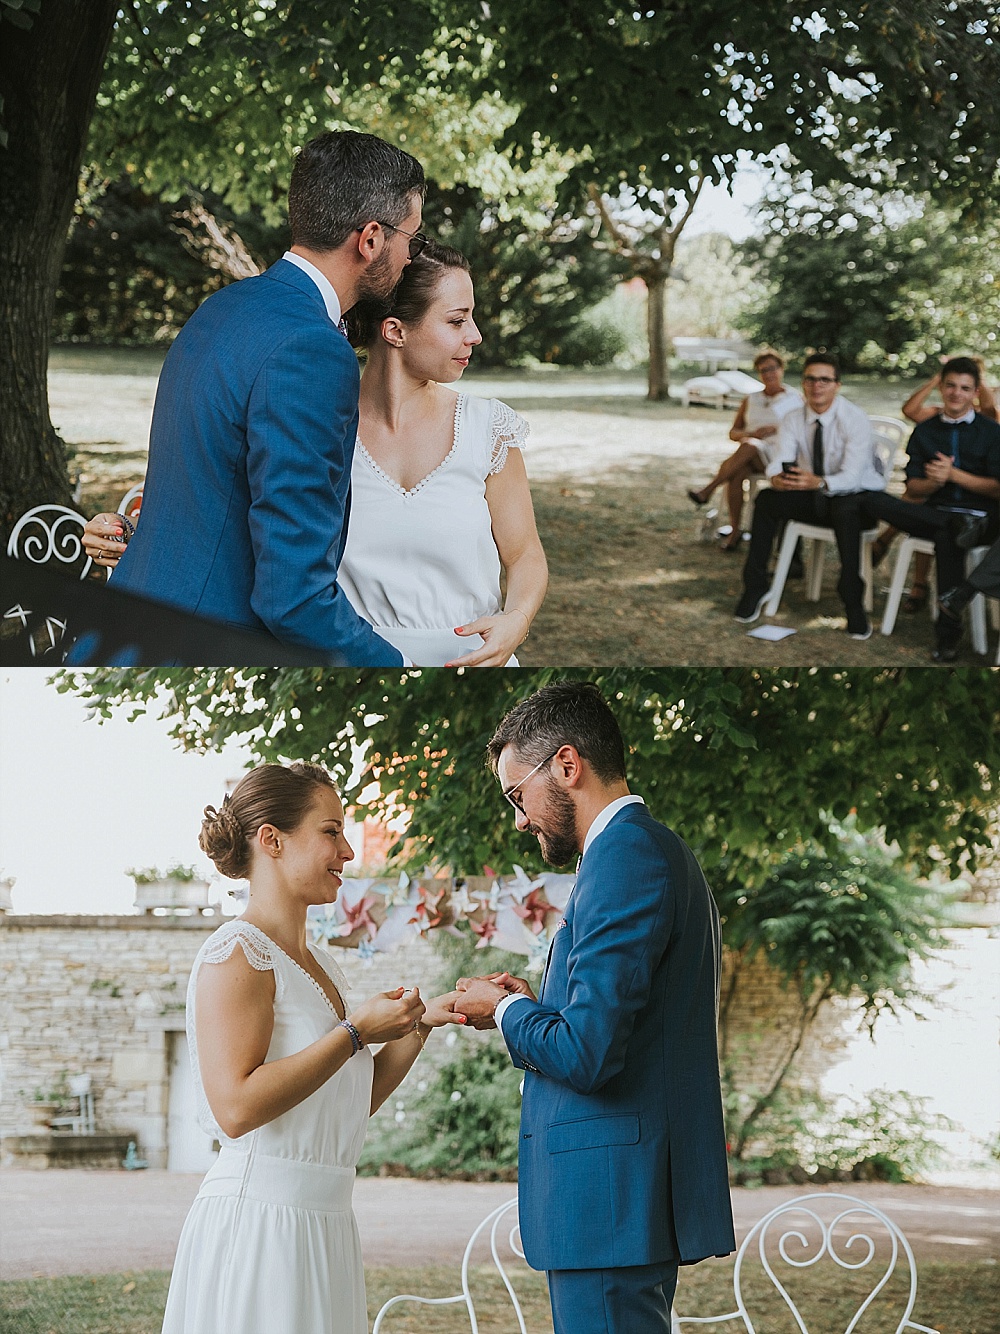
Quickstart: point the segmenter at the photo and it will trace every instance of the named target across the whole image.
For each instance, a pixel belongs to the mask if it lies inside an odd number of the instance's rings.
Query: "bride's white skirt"
[[[207,1175],[182,1230],[164,1318],[163,1334],[367,1334],[368,1324],[360,1241],[351,1203],[355,1170],[253,1153],[248,1155],[225,1148]]]

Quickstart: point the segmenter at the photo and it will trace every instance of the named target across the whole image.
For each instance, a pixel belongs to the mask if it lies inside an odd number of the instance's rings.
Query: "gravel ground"
[[[181,1226],[201,1178],[162,1171],[124,1172],[65,1170],[34,1171],[11,1169],[0,1171],[0,1280],[170,1268]],[[495,1207],[515,1195],[512,1185],[363,1178],[357,1181],[354,1200],[367,1265],[459,1264],[466,1243],[476,1225]],[[999,1195],[970,1189],[853,1184],[839,1188],[879,1207],[903,1229],[918,1259],[988,1260],[1000,1258]],[[735,1190],[733,1196],[738,1238],[778,1202],[809,1192],[807,1187],[766,1187],[754,1190]]]

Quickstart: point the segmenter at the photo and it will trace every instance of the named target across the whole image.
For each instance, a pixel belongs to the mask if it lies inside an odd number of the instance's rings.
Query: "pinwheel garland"
[[[512,911],[523,920],[532,934],[537,936],[545,931],[545,920],[547,915],[557,910],[544,898],[542,889],[538,888],[530,891],[520,903],[516,902],[511,904]]]
[[[336,929],[336,935],[342,938],[351,937],[357,930],[366,930],[369,941],[374,941],[379,929],[378,924],[371,918],[371,910],[378,901],[374,895],[366,894],[353,905],[340,904],[343,920]]]
[[[469,919],[471,929],[479,938],[476,945],[476,949],[482,949],[489,946],[493,938],[497,933],[496,917],[488,914],[482,923]]]
[[[417,888],[417,903],[409,920],[411,924],[417,925],[421,933],[425,933],[429,930],[441,926],[444,922],[444,914],[438,907],[445,895],[445,888],[441,888],[436,894],[428,884],[419,884]]]

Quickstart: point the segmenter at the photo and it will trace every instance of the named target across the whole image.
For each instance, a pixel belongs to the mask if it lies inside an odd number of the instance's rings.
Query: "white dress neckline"
[[[448,463],[454,456],[458,447],[460,435],[462,414],[466,395],[458,392],[455,404],[451,448],[438,464],[411,488],[406,488],[380,466],[369,452],[359,435],[356,440],[356,447],[375,474],[403,498],[413,497],[426,487],[431,481]]]

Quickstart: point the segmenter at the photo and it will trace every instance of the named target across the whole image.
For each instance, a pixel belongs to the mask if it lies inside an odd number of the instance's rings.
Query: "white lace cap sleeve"
[[[230,1142],[219,1126],[210,1108],[202,1081],[197,1048],[196,1001],[197,978],[202,965],[222,963],[231,957],[238,944],[241,948],[248,962],[257,971],[273,971],[275,981],[275,1003],[284,995],[285,983],[281,968],[276,965],[275,955],[271,943],[265,935],[250,924],[239,920],[224,923],[203,945],[196,956],[188,985],[186,1009],[186,1028],[190,1061],[196,1094],[198,1122],[203,1130],[220,1141]]]
[[[273,971],[275,975],[275,1001],[280,1000],[284,991],[284,980],[280,971],[275,966],[274,951],[268,938],[251,924],[238,920],[226,924],[210,937],[203,947],[196,961],[195,972],[200,964],[217,964],[229,959],[239,944],[249,964],[257,971]]]
[[[531,431],[528,422],[500,400],[491,400],[492,407],[491,422],[491,437],[492,445],[490,469],[490,475],[499,473],[506,464],[508,451],[512,447],[522,449]]]

